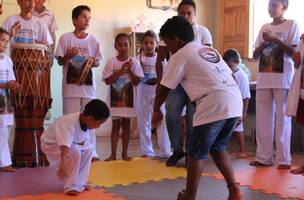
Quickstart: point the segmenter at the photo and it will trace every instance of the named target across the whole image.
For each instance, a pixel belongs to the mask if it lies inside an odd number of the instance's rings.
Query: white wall
[[[97,96],[99,99],[106,100],[108,88],[101,80],[101,73],[106,62],[109,57],[115,56],[115,52],[113,43],[116,31],[118,29],[126,27],[133,21],[137,24],[139,15],[144,15],[146,24],[153,23],[157,32],[166,19],[176,14],[176,11],[168,11],[156,10],[147,8],[145,0],[67,0],[48,0],[46,5],[51,11],[55,13],[56,19],[60,30],[56,34],[58,39],[61,34],[68,31],[73,31],[73,27],[71,19],[71,12],[74,7],[78,5],[83,4],[90,6],[92,10],[91,15],[92,15],[91,24],[88,30],[88,32],[96,36],[101,43],[104,57],[99,68],[95,69],[97,86]],[[56,64],[52,67],[51,76],[51,82],[53,103],[51,111],[53,120],[62,115],[62,106],[61,83],[62,76],[61,67]],[[16,2],[18,1],[11,0],[12,3],[4,3],[4,12],[0,19],[0,23],[2,24],[4,19],[8,16],[19,13],[19,8]],[[98,131],[98,135],[109,135],[111,128],[110,120],[102,127]]]

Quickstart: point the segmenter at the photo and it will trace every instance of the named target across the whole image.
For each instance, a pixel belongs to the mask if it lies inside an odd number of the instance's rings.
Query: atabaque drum
[[[40,44],[14,44],[12,47],[12,57],[14,72],[16,77],[16,81],[22,86],[20,92],[11,93],[11,100],[14,111],[15,123],[15,137],[13,149],[13,165],[20,167],[28,167],[26,166],[34,167],[43,165],[47,163],[46,157],[42,152],[40,146],[40,137],[43,131],[44,118],[51,105],[50,82],[50,60],[47,51],[47,46]]]

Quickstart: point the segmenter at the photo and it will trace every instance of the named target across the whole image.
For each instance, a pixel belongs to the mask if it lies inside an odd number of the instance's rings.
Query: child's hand
[[[155,112],[154,110],[152,117],[152,129],[157,129],[160,125],[163,118],[163,115],[161,111]]]
[[[274,43],[274,41],[277,39],[269,32],[266,31],[262,33],[262,37],[264,41]]]
[[[295,52],[292,57],[293,63],[294,61],[294,66],[296,69],[299,68],[299,67],[301,63],[301,54],[298,50],[298,52]]]
[[[65,60],[69,60],[74,57],[79,53],[78,49],[75,47],[71,47],[73,48],[69,48],[66,53],[64,57]]]
[[[14,23],[11,30],[11,37],[14,37],[18,31],[19,31],[21,27],[21,23],[18,21]]]
[[[133,65],[131,58],[130,60],[122,65],[122,67],[124,70],[124,72],[131,72],[132,70],[132,63]]]
[[[66,176],[67,178],[67,173],[66,166],[62,163],[61,163],[59,168],[57,172],[57,177],[58,175],[59,179],[63,180]]]
[[[303,33],[300,38],[301,41],[304,45],[304,33]]]
[[[9,81],[6,83],[6,88],[13,91],[20,90],[21,89],[21,85],[17,82],[13,80]]]

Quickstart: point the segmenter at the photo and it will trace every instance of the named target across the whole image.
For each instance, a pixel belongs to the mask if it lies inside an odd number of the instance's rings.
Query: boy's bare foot
[[[255,160],[256,161],[252,161],[248,164],[251,166],[262,167],[273,166],[271,165],[264,164],[260,162]]]
[[[290,166],[291,165],[281,164],[277,166],[277,169],[289,169],[292,167]]]
[[[79,194],[79,192],[75,190],[70,190],[66,192],[66,194],[71,196],[75,196]]]
[[[90,191],[92,188],[92,186],[88,184],[83,187],[85,187],[85,191]]]
[[[184,191],[183,189],[182,191],[178,193],[177,198],[177,200],[191,200],[187,197],[186,193],[185,189]]]
[[[101,159],[98,157],[92,157],[91,163],[92,162],[99,161]]]
[[[144,154],[144,155],[141,156],[141,158],[153,158],[153,156],[149,156]]]
[[[0,172],[16,172],[16,168],[15,170],[14,168],[10,166],[5,166],[7,167],[2,167],[0,168]]]
[[[231,183],[233,184],[228,184],[229,195],[228,200],[241,200],[243,196],[243,195],[240,190],[239,185],[239,183]]]
[[[242,159],[247,158],[247,154],[243,152],[241,152],[237,154],[237,158],[240,159]]]
[[[116,160],[116,156],[111,155],[111,156],[104,160],[105,161],[115,161]]]
[[[300,167],[290,171],[290,173],[295,174],[303,174],[304,176],[304,165]]]
[[[133,160],[132,159],[131,157],[128,157],[128,155],[122,155],[122,160],[129,161]]]

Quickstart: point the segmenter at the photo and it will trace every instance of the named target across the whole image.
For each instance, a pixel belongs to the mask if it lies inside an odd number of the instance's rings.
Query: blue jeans
[[[193,132],[189,138],[189,148],[188,155],[196,160],[203,159],[207,159],[209,152],[220,152],[225,150],[226,146],[230,139],[234,129],[236,123],[239,118],[228,118],[230,119],[225,119],[194,127]]]
[[[178,85],[175,90],[171,90],[166,100],[166,122],[169,136],[171,144],[171,148],[175,151],[181,152],[183,151],[183,147],[181,139],[182,132],[180,124],[180,118],[185,104],[187,108],[186,113],[186,118],[187,136],[188,138],[190,134],[191,135],[193,128],[192,124],[193,116],[195,109],[194,105],[191,102],[185,91],[181,85]],[[188,149],[188,143],[185,148]]]

